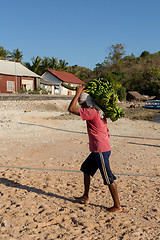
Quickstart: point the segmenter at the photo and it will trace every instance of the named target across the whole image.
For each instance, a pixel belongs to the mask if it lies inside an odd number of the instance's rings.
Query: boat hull
[[[160,110],[160,100],[149,100],[145,102],[145,106],[142,107],[144,108],[151,109]]]

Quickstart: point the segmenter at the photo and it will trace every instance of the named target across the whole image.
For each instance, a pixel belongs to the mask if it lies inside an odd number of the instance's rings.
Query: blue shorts
[[[109,159],[109,157],[111,153],[111,151],[106,151],[108,152],[101,152],[95,153],[97,152],[91,152],[89,156],[87,158],[83,163],[80,170],[85,173],[92,176],[92,178],[98,169],[99,169],[101,173],[104,183],[104,185],[109,185],[113,183],[113,182],[116,178],[112,172],[110,168]]]

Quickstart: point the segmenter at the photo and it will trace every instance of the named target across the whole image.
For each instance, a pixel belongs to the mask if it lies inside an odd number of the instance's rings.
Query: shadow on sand
[[[0,178],[0,184],[3,184],[7,186],[8,187],[16,188],[18,189],[27,190],[29,192],[33,192],[37,194],[41,194],[46,196],[55,198],[64,200],[68,201],[72,203],[78,203],[78,202],[74,199],[65,197],[60,195],[48,192],[46,192],[38,188],[32,187],[30,187],[26,185],[21,184],[13,180],[10,180],[6,178]],[[100,207],[102,210],[102,208],[106,209],[108,208],[104,206],[91,203],[88,203],[87,205],[89,206]],[[83,204],[79,203],[80,205],[86,205],[86,204]]]
[[[136,143],[132,142],[128,142],[126,143],[137,145],[139,145],[151,147],[155,147],[159,148],[160,146],[160,145],[156,145],[148,144]]]
[[[59,128],[55,128],[51,127],[38,124],[30,123],[18,122],[18,124],[25,125],[34,126],[50,129],[60,131],[73,133],[86,134],[87,134],[86,132],[82,132],[78,131],[68,130]],[[117,135],[111,134],[111,136],[115,137],[130,138],[143,139],[156,140],[160,141],[160,137],[159,139],[153,138],[147,138],[143,137],[131,136]]]

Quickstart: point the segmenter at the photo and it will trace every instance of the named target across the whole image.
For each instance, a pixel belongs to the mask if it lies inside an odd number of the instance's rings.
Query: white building
[[[78,85],[86,84],[74,75],[71,73],[64,72],[53,70],[47,69],[43,75],[42,74],[40,82],[47,91],[51,91],[52,94],[65,95],[74,95],[75,93],[75,91],[69,90],[63,86],[62,87],[62,83],[65,83],[69,85],[70,86],[75,87]]]

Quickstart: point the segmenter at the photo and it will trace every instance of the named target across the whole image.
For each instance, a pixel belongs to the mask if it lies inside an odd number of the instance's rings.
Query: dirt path
[[[97,239],[103,240],[110,239],[128,239],[126,240],[144,239],[148,240],[160,238],[159,230],[160,224],[160,210],[159,206],[160,188],[160,167],[159,163],[160,155],[160,124],[147,121],[124,119],[119,120],[115,122],[108,121],[111,137],[112,154],[110,159],[112,169],[117,177],[117,184],[123,211],[121,214],[112,214],[106,212],[106,207],[112,206],[112,201],[108,189],[104,186],[99,173],[96,174],[91,183],[90,200],[90,205],[82,205],[74,202],[73,195],[79,196],[83,190],[83,176],[79,171],[80,165],[89,153],[88,144],[88,137],[86,133],[86,124],[79,117],[67,114],[67,107],[70,101],[58,101],[45,102],[41,101],[26,102],[0,102],[0,175],[0,194],[1,198],[0,205],[0,239],[7,239],[11,240],[20,239],[65,239],[69,240],[74,239],[88,239],[86,240]]]

